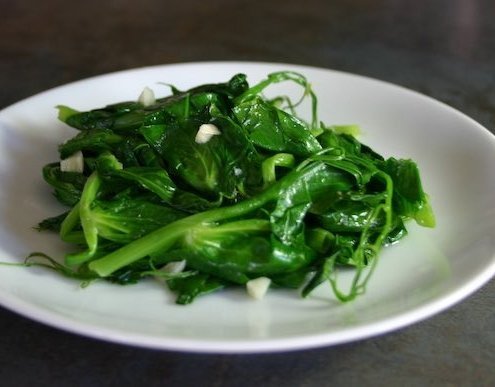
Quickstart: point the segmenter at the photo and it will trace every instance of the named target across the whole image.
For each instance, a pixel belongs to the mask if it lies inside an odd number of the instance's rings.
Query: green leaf
[[[91,153],[97,153],[111,149],[122,141],[122,137],[107,129],[91,129],[79,133],[76,136],[59,146],[59,150],[61,159],[65,159],[78,151],[91,151]]]
[[[116,176],[136,183],[145,189],[155,194],[166,203],[172,203],[174,195],[176,191],[176,186],[165,170],[161,168],[149,167],[129,167],[131,168],[117,169],[107,173],[111,176]]]
[[[219,226],[196,226],[188,231],[181,242],[182,248],[174,254],[186,260],[189,267],[204,273],[208,273],[235,283],[243,284],[252,278],[290,272],[300,269],[313,259],[312,252],[304,245],[286,245],[275,239],[271,233],[270,221],[261,219],[244,219],[223,224]]]
[[[39,223],[37,227],[38,231],[52,231],[59,232],[63,221],[66,217],[68,213],[69,212],[65,212],[61,214],[53,217],[47,218],[43,220]]]
[[[312,162],[286,176],[284,179],[280,180],[280,189],[277,196],[277,202],[274,209],[270,215],[273,233],[284,243],[290,244],[297,234],[302,234],[304,230],[304,222],[306,214],[313,206],[318,206],[319,202],[327,199],[332,192],[338,193],[351,189],[354,185],[351,177],[339,170],[328,166],[324,163],[320,162]]]
[[[60,164],[58,163],[51,163],[44,166],[42,171],[44,180],[54,188],[54,195],[58,201],[66,205],[71,206],[75,205],[80,199],[82,191],[87,179],[83,174],[74,172],[62,172],[60,169]]]
[[[185,213],[172,208],[155,204],[142,200],[134,198],[118,197],[120,198],[109,201],[97,200],[93,203],[90,216],[98,232],[98,236],[114,242],[125,244],[146,235],[159,228],[185,217]]]
[[[423,190],[419,171],[416,163],[411,160],[389,158],[381,164],[382,169],[390,175],[394,183],[393,205],[396,212],[401,216],[415,219],[420,225],[428,227],[434,227],[435,223],[435,219],[428,198]]]
[[[74,109],[64,105],[59,105],[55,107],[58,109],[58,119],[62,121],[63,122],[67,122],[67,121],[70,117],[79,113],[78,111]]]
[[[225,281],[216,278],[210,275],[202,273],[197,273],[197,274],[183,278],[175,278],[167,281],[169,288],[177,294],[176,303],[182,305],[186,305],[191,303],[199,296],[211,293],[222,289],[227,285]]]
[[[233,113],[240,124],[249,134],[249,138],[256,146],[270,151],[290,153],[304,157],[321,150],[321,146],[306,125],[296,117],[289,114],[269,104],[261,98],[255,98],[238,105],[233,109]]]

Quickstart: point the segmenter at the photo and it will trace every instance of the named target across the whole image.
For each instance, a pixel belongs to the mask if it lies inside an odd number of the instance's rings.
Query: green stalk
[[[115,271],[144,257],[160,251],[165,251],[171,247],[192,229],[201,225],[214,223],[220,220],[224,220],[240,216],[251,212],[277,197],[278,187],[278,183],[271,187],[259,195],[232,206],[222,208],[218,208],[192,215],[186,218],[181,219],[154,231],[136,240],[105,256],[93,261],[88,264],[89,269],[95,272],[102,277],[106,277]]]
[[[291,168],[294,166],[295,160],[294,155],[287,153],[279,153],[263,161],[262,166],[262,174],[263,180],[265,187],[276,181],[276,167],[286,167]]]
[[[332,268],[329,280],[334,293],[339,300],[345,302],[351,301],[364,292],[367,284],[376,266],[378,252],[382,247],[385,239],[392,229],[392,208],[393,182],[389,175],[380,171],[376,174],[385,180],[386,186],[385,190],[386,192],[384,203],[376,207],[369,217],[367,226],[363,231],[361,235],[360,240],[353,257],[356,262],[356,271],[348,295],[339,290],[337,283],[336,274],[334,268],[335,258],[331,263]],[[371,231],[371,225],[378,217],[382,211],[385,213],[385,223],[380,233],[372,245],[368,241]],[[364,254],[365,249],[373,252],[371,267],[366,276],[362,279],[366,265]]]
[[[97,250],[98,242],[98,231],[91,213],[91,205],[96,197],[101,183],[100,177],[97,172],[93,172],[88,179],[83,190],[80,201],[77,205],[79,209],[79,216],[85,239],[87,246],[87,250],[83,252],[74,254],[68,254],[65,259],[68,265],[75,265],[80,264],[92,258]],[[71,214],[72,210],[68,217],[67,223],[64,232],[74,221],[75,213]]]
[[[237,105],[255,96],[259,96],[263,90],[272,84],[290,80],[304,87],[304,93],[301,100],[309,95],[311,99],[311,112],[312,116],[311,123],[311,129],[314,130],[318,128],[317,105],[317,98],[310,84],[304,76],[296,72],[290,71],[281,71],[269,74],[267,79],[261,81],[257,84],[253,86],[237,97],[235,98],[234,103]],[[298,101],[295,105],[299,104],[302,101]]]
[[[73,229],[78,223],[80,218],[79,217],[79,211],[80,205],[81,204],[77,203],[66,216],[61,225],[60,234],[60,236],[63,241],[67,241],[69,238],[70,234]]]

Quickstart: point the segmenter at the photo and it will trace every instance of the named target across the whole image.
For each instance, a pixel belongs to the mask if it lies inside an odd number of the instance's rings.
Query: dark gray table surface
[[[128,1],[124,0],[71,2],[58,0],[28,1],[0,0],[0,108],[49,88],[101,73],[150,65],[193,61],[220,60],[272,61],[309,65],[341,70],[382,79],[425,93],[462,111],[494,132],[495,125],[495,2],[491,0],[431,0],[269,1],[263,2],[218,0],[206,1]],[[5,386],[168,385],[221,386],[321,386],[401,385],[412,386],[495,386],[495,281],[491,281],[475,294],[449,310],[420,323],[386,335],[348,344],[311,350],[261,355],[209,355],[150,350],[103,342],[56,330],[0,308],[0,385]]]

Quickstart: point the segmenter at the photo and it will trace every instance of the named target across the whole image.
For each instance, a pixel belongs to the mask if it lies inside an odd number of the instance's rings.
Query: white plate
[[[31,251],[41,251],[61,257],[65,247],[53,236],[32,230],[37,221],[61,211],[41,177],[41,166],[57,159],[57,145],[76,133],[57,121],[54,106],[62,103],[82,110],[137,97],[144,86],[151,86],[160,97],[169,90],[158,82],[171,83],[183,89],[202,83],[225,81],[235,73],[244,72],[252,84],[274,71],[295,70],[305,74],[312,83],[319,98],[320,119],[328,123],[356,123],[363,128],[362,140],[384,155],[412,158],[420,165],[426,191],[430,194],[438,223],[434,230],[409,225],[410,235],[399,244],[384,251],[365,295],[350,304],[340,304],[334,300],[328,285],[323,285],[308,299],[300,299],[297,293],[290,291],[271,291],[263,301],[250,300],[241,290],[224,292],[201,298],[188,307],[174,305],[172,296],[153,281],[127,287],[98,282],[82,290],[78,283],[42,269],[0,266],[0,302],[3,306],[35,320],[69,331],[105,340],[147,347],[202,352],[261,352],[308,348],[347,342],[384,333],[418,321],[446,309],[475,291],[495,274],[495,138],[491,133],[463,114],[433,99],[388,83],[335,71],[283,64],[225,63],[197,63],[151,67],[105,75],[56,88],[27,99],[0,112],[0,261],[20,262]],[[277,90],[291,94],[295,91],[285,86]]]

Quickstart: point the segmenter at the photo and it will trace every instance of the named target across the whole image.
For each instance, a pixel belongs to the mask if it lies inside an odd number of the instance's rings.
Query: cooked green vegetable
[[[165,279],[180,304],[190,303],[199,295],[248,282],[261,277],[268,278],[274,286],[300,288],[304,297],[323,282],[329,281],[337,297],[344,302],[363,292],[370,273],[365,269],[373,264],[383,246],[396,242],[407,233],[403,222],[411,218],[422,226],[434,227],[434,218],[415,163],[411,160],[385,159],[355,139],[357,126],[328,126],[318,123],[316,97],[306,79],[295,72],[277,72],[250,88],[243,73],[225,83],[203,85],[183,92],[172,87],[172,94],[145,105],[138,101],[125,102],[82,113],[64,106],[59,106],[59,118],[80,132],[59,147],[61,160],[81,151],[85,160],[83,172],[62,170],[58,162],[44,166],[43,177],[54,189],[55,198],[69,207],[65,213],[42,221],[38,229],[59,232],[62,239],[75,245],[76,251],[65,256],[65,265],[45,263],[63,274],[85,280],[101,278],[123,284],[134,283],[144,278],[156,276]],[[302,87],[304,96],[311,100],[312,114],[309,124],[295,114],[296,105],[284,97],[268,99],[261,94],[266,87],[282,81],[291,81]],[[355,267],[355,279],[349,291],[344,293],[337,284],[336,276],[339,266]],[[170,262],[185,262],[185,271],[168,272]],[[285,109],[280,102],[288,103]]]

